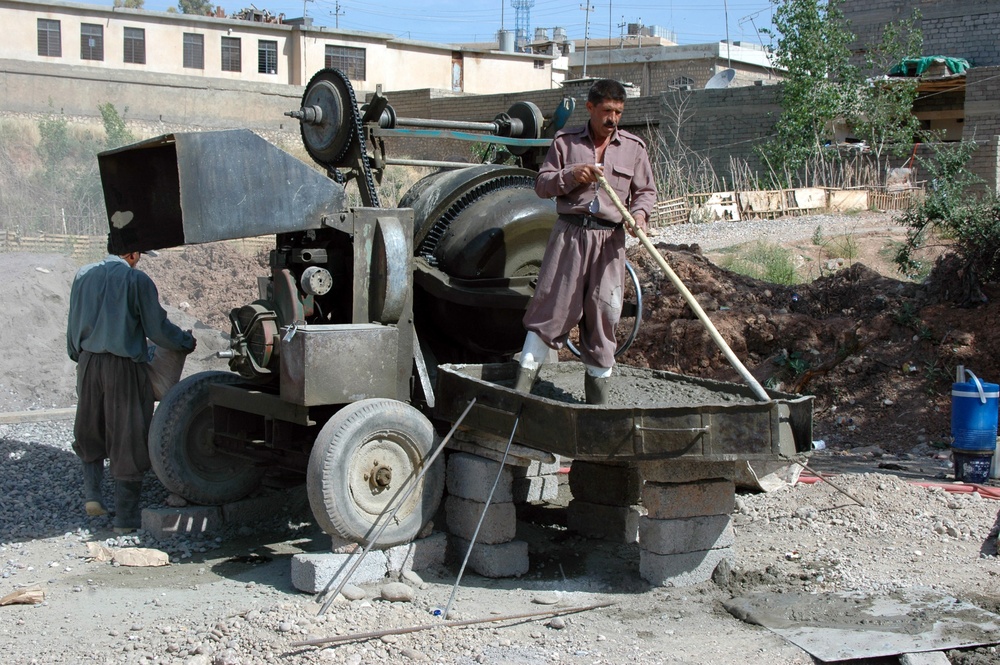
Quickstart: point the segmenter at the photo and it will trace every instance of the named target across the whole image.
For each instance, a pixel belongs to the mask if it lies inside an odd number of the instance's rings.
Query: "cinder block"
[[[457,452],[449,455],[447,465],[446,482],[448,494],[470,500],[485,503],[495,482],[497,484],[491,501],[499,503],[504,503],[513,501],[511,490],[513,476],[509,468],[503,468],[502,472],[499,462],[472,454]],[[497,483],[497,473],[501,474]]]
[[[337,586],[347,573],[356,564],[356,559],[360,554],[348,554],[332,553],[304,553],[293,555],[291,562],[291,580],[294,587],[307,593],[316,593],[328,588],[332,589]],[[388,570],[387,555],[382,551],[371,550],[367,554],[358,566],[349,576],[348,581],[356,585],[376,582],[385,578]]]
[[[733,566],[735,558],[731,547],[711,550],[664,555],[640,549],[640,576],[655,586],[689,586],[709,580],[716,566],[725,558]]]
[[[227,524],[260,524],[272,520],[283,511],[283,506],[281,497],[274,495],[265,495],[237,501],[222,505],[223,518]]]
[[[732,547],[735,541],[731,515],[714,515],[709,516],[675,519],[652,519],[648,517],[640,517],[639,522],[638,538],[641,549],[660,554],[675,554],[728,547]]]
[[[516,512],[513,502],[491,503],[475,540],[480,543],[492,544],[503,543],[514,539],[516,532]],[[448,496],[445,503],[446,511],[446,522],[450,533],[471,540],[480,519],[485,503],[472,501],[455,496]]]
[[[551,501],[558,497],[559,486],[558,477],[553,475],[520,478],[514,479],[512,490],[513,498],[516,503]]]
[[[515,577],[527,573],[529,569],[528,546],[525,541],[517,540],[513,540],[498,544],[488,544],[477,542],[473,548],[468,561],[468,567],[479,575],[492,578]],[[470,541],[456,536],[451,536],[451,557],[461,562],[468,551]]]
[[[943,652],[939,651],[933,651],[931,652],[924,652],[900,654],[898,658],[900,665],[950,665],[951,662]]]
[[[554,462],[548,463],[542,462],[535,460],[531,461],[526,468],[514,469],[515,476],[527,477],[548,475],[558,473],[562,465],[562,460],[557,454]]]
[[[384,550],[387,557],[387,565],[390,572],[399,573],[424,570],[431,567],[443,565],[446,561],[447,547],[447,535],[443,532],[433,532],[430,536]]]
[[[570,501],[567,511],[567,525],[569,529],[587,537],[598,538],[620,543],[633,543],[638,541],[638,518],[646,513],[642,506],[608,506],[575,500]]]
[[[731,480],[719,479],[679,483],[661,483],[647,482],[642,493],[642,501],[650,518],[661,520],[713,515],[730,515],[735,507],[735,483]]]
[[[710,462],[691,460],[666,459],[662,460],[641,461],[636,463],[642,477],[646,482],[677,483],[723,478],[732,480],[737,477],[739,471],[738,466],[745,466],[746,462]]]
[[[634,465],[618,463],[599,463],[575,460],[569,470],[569,484],[571,493],[574,498],[586,502],[611,506],[628,506],[638,504],[640,500],[643,482],[638,470]]]
[[[221,509],[216,506],[188,506],[179,508],[146,508],[142,510],[141,524],[143,529],[150,532],[156,539],[163,539],[178,535],[204,534],[217,531],[223,526],[223,517]]]

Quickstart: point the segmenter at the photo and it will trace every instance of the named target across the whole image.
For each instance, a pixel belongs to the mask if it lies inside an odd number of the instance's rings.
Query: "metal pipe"
[[[476,163],[425,160],[387,158],[383,161],[387,165],[397,165],[440,168],[466,168],[477,165]]]
[[[483,131],[493,133],[497,131],[497,123],[491,122],[455,121],[431,119],[409,118],[398,117],[395,122],[396,126],[401,126],[451,129],[473,131]]]

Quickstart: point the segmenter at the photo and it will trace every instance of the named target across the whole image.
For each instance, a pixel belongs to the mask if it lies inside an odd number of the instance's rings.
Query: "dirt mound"
[[[887,451],[905,451],[922,442],[946,444],[950,433],[950,386],[957,363],[989,374],[1000,362],[1000,290],[995,284],[986,286],[987,301],[972,311],[939,300],[940,284],[955,283],[948,271],[956,263],[943,260],[925,286],[889,278],[857,264],[798,287],[778,286],[733,273],[709,262],[696,246],[659,245],[659,249],[737,355],[761,383],[789,392],[815,394],[815,434],[831,445],[848,447],[877,444]],[[733,381],[741,380],[676,289],[639,246],[629,256],[643,284],[645,321],[633,347],[618,359],[623,363]]]

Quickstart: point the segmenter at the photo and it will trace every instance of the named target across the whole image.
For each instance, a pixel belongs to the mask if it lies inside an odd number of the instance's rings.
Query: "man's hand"
[[[193,330],[189,329],[184,332],[187,332],[190,336],[191,334],[192,342],[193,344],[191,350],[187,353],[193,353],[197,346],[197,340],[194,336],[193,334]]]
[[[603,174],[603,168],[592,164],[578,164],[573,166],[571,170],[574,179],[577,183],[584,184],[591,184],[596,183]]]
[[[641,213],[633,216],[636,226],[644,232],[642,233],[648,233],[648,224],[645,215],[641,214]],[[626,228],[629,234],[633,237],[638,237],[638,234],[634,231],[632,226],[626,223]]]

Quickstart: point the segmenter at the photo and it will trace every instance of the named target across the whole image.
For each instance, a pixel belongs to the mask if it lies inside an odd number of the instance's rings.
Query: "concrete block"
[[[608,506],[575,500],[570,501],[567,510],[567,525],[570,530],[589,537],[624,543],[633,543],[638,541],[638,518],[646,513],[642,506]]]
[[[539,476],[519,478],[515,479],[513,483],[512,492],[514,501],[518,503],[548,501],[553,501],[558,497],[559,487],[558,477],[553,475]]]
[[[513,501],[511,488],[513,478],[510,468],[501,469],[499,462],[476,455],[460,452],[449,454],[447,464],[446,483],[448,494],[469,500],[485,503],[496,481],[497,484],[491,502],[504,503]],[[498,473],[501,479],[497,482]]]
[[[282,497],[274,495],[264,495],[245,499],[222,505],[223,518],[227,524],[259,524],[271,521],[283,512],[284,507]]]
[[[638,504],[640,500],[643,481],[636,466],[620,463],[599,463],[575,460],[569,470],[569,486],[573,497],[586,502],[612,506],[628,506]]]
[[[384,550],[387,560],[388,571],[395,573],[424,570],[431,567],[443,565],[446,560],[448,538],[444,532],[433,532],[430,536]]]
[[[523,477],[540,476],[554,474],[558,473],[562,465],[562,459],[556,454],[554,462],[549,462],[531,461],[526,468],[515,470],[515,476],[519,475]]]
[[[498,544],[488,544],[477,542],[469,555],[468,568],[485,577],[494,578],[513,577],[523,575],[529,571],[528,544],[524,541],[512,540],[507,542]],[[469,547],[470,541],[453,535],[450,540],[452,558],[460,562],[464,559]]]
[[[648,516],[653,519],[662,520],[713,515],[730,515],[735,508],[735,484],[732,480],[722,479],[711,479],[690,482],[674,483],[665,483],[647,482],[642,493],[642,504],[646,507]]]
[[[491,503],[481,524],[476,541],[480,543],[495,544],[510,541],[516,536],[516,512],[513,502],[505,503]],[[472,501],[455,496],[448,496],[445,503],[446,513],[446,523],[450,533],[471,540],[481,516],[485,503]]]
[[[732,547],[735,539],[731,515],[714,515],[709,516],[675,519],[653,519],[646,517],[639,517],[638,539],[641,549],[660,554],[675,554],[728,547]]]
[[[746,462],[710,462],[695,460],[673,459],[642,461],[636,463],[643,479],[647,482],[677,483],[719,478],[730,479],[736,478],[741,466],[745,466]]]
[[[932,651],[930,652],[912,653],[900,654],[898,658],[900,665],[950,665],[950,661],[943,651]]]
[[[150,532],[156,539],[163,539],[178,535],[198,535],[218,531],[223,525],[223,517],[222,510],[216,506],[188,506],[180,508],[146,508],[142,510],[141,524],[143,529]]]
[[[731,547],[711,550],[664,555],[640,549],[640,574],[643,579],[656,586],[689,586],[710,580],[715,567],[725,558],[733,566],[735,558]]]
[[[332,553],[304,553],[293,555],[291,562],[291,579],[293,586],[301,591],[312,593],[317,593],[329,587],[331,589],[338,585],[349,569],[354,566],[356,559],[350,554]],[[367,553],[357,568],[349,577],[349,583],[357,585],[381,581],[385,578],[388,570],[387,555],[381,551],[372,550]],[[361,556],[358,552],[354,557]]]

